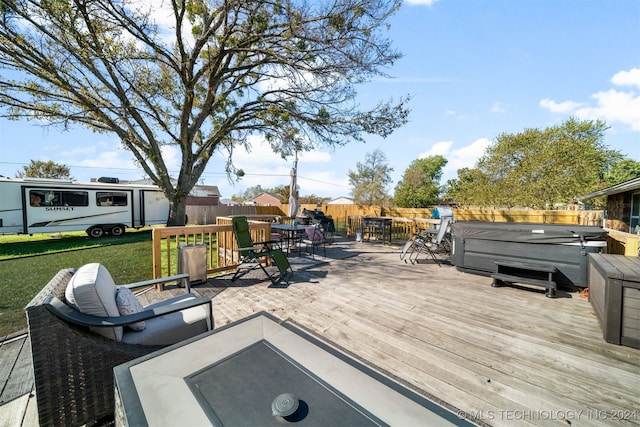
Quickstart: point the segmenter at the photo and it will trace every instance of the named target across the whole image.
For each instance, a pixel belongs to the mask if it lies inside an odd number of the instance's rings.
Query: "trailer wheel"
[[[98,226],[93,226],[86,231],[88,235],[92,238],[99,238],[103,236],[104,234],[104,230],[102,227]]]
[[[120,236],[124,234],[125,232],[125,228],[123,225],[117,224],[119,225],[115,225],[110,228],[109,233],[113,236]]]

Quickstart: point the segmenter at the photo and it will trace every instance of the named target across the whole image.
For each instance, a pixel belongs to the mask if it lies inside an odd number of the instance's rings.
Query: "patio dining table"
[[[283,243],[286,243],[287,252],[295,252],[298,248],[301,238],[300,234],[305,233],[305,227],[297,225],[275,223],[271,224],[271,228],[282,236]]]

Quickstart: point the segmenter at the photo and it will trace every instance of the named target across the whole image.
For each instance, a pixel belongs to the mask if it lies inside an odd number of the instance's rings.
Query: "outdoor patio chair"
[[[317,248],[321,246],[323,247],[324,256],[326,257],[326,236],[322,229],[321,225],[311,226],[305,227],[305,232],[307,237],[302,239],[300,243],[305,244],[305,248],[307,252],[311,247],[311,252],[312,258],[315,258],[316,247]]]
[[[26,307],[26,312],[32,357],[39,426],[75,426],[107,422],[113,418],[115,409],[113,367],[207,331],[213,329],[212,299],[187,293],[144,307],[132,296],[131,289],[180,280],[189,280],[186,274],[120,286],[116,286],[106,268],[100,264],[94,263],[75,269],[61,269]],[[145,330],[135,331],[127,326],[137,327]],[[119,314],[124,313],[139,311],[134,314]]]
[[[447,235],[451,221],[449,218],[443,218],[440,223],[435,235],[429,232],[425,232],[415,235],[405,243],[400,255],[401,259],[407,262],[407,260],[413,264],[417,262],[418,258],[422,253],[426,253],[430,255],[436,264],[441,265],[440,261],[436,255],[439,252],[449,252],[449,247]]]
[[[410,261],[416,245],[418,240],[422,240],[427,239],[426,235],[421,233],[417,233],[412,236],[404,245],[400,253],[400,259],[407,263],[408,259]]]
[[[245,216],[236,216],[232,218],[232,227],[238,246],[238,250],[240,257],[240,264],[232,277],[232,281],[257,268],[261,268],[274,286],[285,280],[288,273],[293,271],[287,258],[280,247],[278,241],[272,240],[260,242],[253,242],[250,232],[248,221]],[[262,262],[266,258],[270,259],[277,268],[275,273],[270,273]]]

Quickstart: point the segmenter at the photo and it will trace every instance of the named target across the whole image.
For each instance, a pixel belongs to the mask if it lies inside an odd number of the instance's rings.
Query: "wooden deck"
[[[260,311],[266,311],[284,320],[288,320],[420,393],[457,408],[480,424],[496,425],[572,425],[640,425],[640,350],[606,343],[589,301],[577,292],[555,299],[546,298],[542,288],[491,287],[491,278],[463,273],[446,264],[439,266],[430,261],[414,265],[403,263],[399,257],[400,247],[349,241],[327,246],[327,258],[316,255],[317,265],[304,265],[311,257],[292,257],[295,273],[289,287],[269,288],[270,283],[254,278],[244,278],[233,283],[224,278],[210,279],[209,283],[193,288],[197,293],[213,296],[216,327]],[[28,394],[0,406],[0,426],[32,425],[34,400]],[[152,301],[167,296],[150,290],[140,298]],[[180,289],[167,289],[164,293],[178,293]],[[23,369],[20,374],[27,379],[29,374]]]

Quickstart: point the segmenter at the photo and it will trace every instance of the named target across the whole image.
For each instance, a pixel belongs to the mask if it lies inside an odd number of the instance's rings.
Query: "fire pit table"
[[[119,366],[114,369],[116,393],[116,425],[159,426],[193,425],[234,426],[240,425],[267,426],[297,425],[309,426],[347,425],[351,426],[416,425],[472,425],[468,421],[458,418],[454,412],[410,390],[339,352],[287,322],[283,322],[266,313],[258,314]]]

